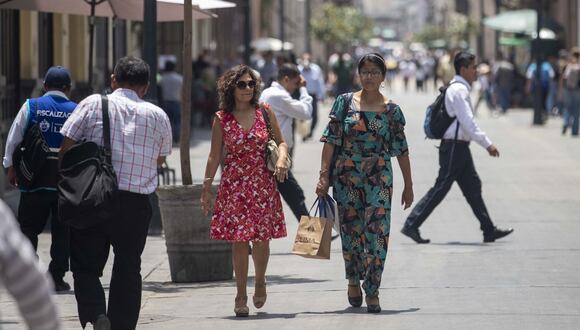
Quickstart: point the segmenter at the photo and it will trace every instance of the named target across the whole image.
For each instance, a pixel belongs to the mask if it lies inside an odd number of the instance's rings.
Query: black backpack
[[[107,96],[102,96],[102,103],[104,148],[91,141],[80,141],[65,152],[61,160],[60,177],[58,184],[58,209],[60,220],[76,229],[85,229],[99,224],[115,216],[119,208],[118,199],[118,186],[116,174],[112,165],[110,137],[110,125],[108,113],[108,105]]]
[[[51,152],[49,147],[44,138],[39,127],[38,123],[32,121],[26,130],[22,142],[18,145],[13,154],[13,163],[19,186],[25,189],[32,188],[40,172],[42,171]]]
[[[456,118],[454,117],[450,117],[446,111],[445,102],[446,91],[453,82],[445,86],[439,88],[440,93],[432,104],[427,107],[424,123],[424,131],[427,138],[432,139],[442,139],[446,131]]]

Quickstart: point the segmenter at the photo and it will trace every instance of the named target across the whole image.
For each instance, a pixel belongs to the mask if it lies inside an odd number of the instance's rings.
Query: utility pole
[[[284,0],[279,0],[279,9],[280,29],[280,39],[282,42],[282,50],[284,50],[283,43],[284,45],[285,39],[285,31],[284,4]]]
[[[534,108],[533,125],[544,125],[544,104],[542,104],[544,100],[542,96],[541,77],[541,69],[543,57],[541,46],[540,31],[543,24],[544,15],[543,14],[543,0],[537,0],[536,4],[537,6],[537,24],[536,31],[537,35],[532,49],[536,62],[536,68],[534,77],[535,83],[534,81],[535,88],[531,89],[534,94]]]
[[[157,5],[156,0],[144,0],[144,13],[143,36],[143,47],[142,52],[144,61],[150,65],[150,83],[148,92],[144,99],[155,104],[159,104],[157,97],[157,46],[156,42],[157,36]]]
[[[305,0],[305,49],[307,53],[311,53],[311,41],[310,30],[311,10],[311,0]]]
[[[250,65],[251,51],[251,41],[252,37],[251,20],[251,0],[245,0],[243,5],[244,21],[244,62],[246,65]]]

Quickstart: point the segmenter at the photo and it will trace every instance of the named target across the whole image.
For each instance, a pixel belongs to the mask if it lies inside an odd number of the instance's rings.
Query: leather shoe
[[[425,244],[430,243],[430,239],[423,239],[420,234],[419,230],[409,227],[405,226],[401,229],[401,233],[415,241],[416,243],[421,244]]]
[[[98,316],[93,325],[94,329],[95,330],[110,330],[111,328],[110,321],[107,317],[107,316],[102,314]]]
[[[484,240],[482,240],[486,243],[495,242],[495,240],[502,238],[512,233],[514,230],[513,228],[503,229],[497,228],[497,227],[493,229],[493,231],[486,233],[484,233]]]
[[[69,291],[71,290],[71,286],[66,282],[65,282],[63,278],[55,278],[57,279],[53,279],[55,292],[62,292]]]

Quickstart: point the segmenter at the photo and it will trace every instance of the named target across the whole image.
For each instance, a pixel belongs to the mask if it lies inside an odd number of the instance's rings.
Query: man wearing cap
[[[51,260],[49,267],[56,291],[70,291],[70,285],[63,279],[65,274],[69,269],[69,228],[59,221],[57,209],[58,152],[63,139],[60,130],[64,123],[76,107],[76,103],[69,100],[67,96],[71,87],[71,78],[68,70],[60,66],[53,66],[47,72],[44,79],[44,89],[46,93],[41,97],[27,100],[22,106],[11,126],[8,136],[3,161],[3,166],[8,169],[7,175],[10,183],[21,191],[18,213],[18,219],[22,232],[29,239],[36,251],[38,244],[38,236],[43,230],[50,215],[52,241],[50,250]],[[18,145],[23,141],[26,132],[33,124],[37,124],[45,141],[50,148],[51,152],[43,169],[35,178],[31,185],[26,187],[19,186],[15,168],[13,166],[13,154]]]

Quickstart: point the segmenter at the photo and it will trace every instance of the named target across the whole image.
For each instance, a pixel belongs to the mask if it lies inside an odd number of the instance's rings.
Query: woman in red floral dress
[[[206,168],[201,201],[203,211],[207,214],[211,208],[212,197],[210,187],[221,160],[222,150],[226,150],[225,163],[213,211],[210,232],[211,239],[232,241],[234,270],[236,279],[237,293],[234,310],[237,316],[248,316],[247,297],[246,291],[249,257],[249,242],[252,242],[252,254],[255,270],[255,290],[253,301],[255,308],[261,308],[266,300],[266,287],[265,274],[269,256],[269,241],[274,238],[286,237],[286,230],[282,206],[275,179],[283,182],[287,177],[288,169],[286,165],[287,147],[274,114],[268,107],[263,107],[269,116],[274,137],[280,149],[280,156],[273,174],[267,169],[265,156],[268,133],[266,123],[258,103],[260,79],[249,66],[239,65],[226,72],[218,81],[218,89],[221,110],[217,112],[213,122],[211,148]]]

